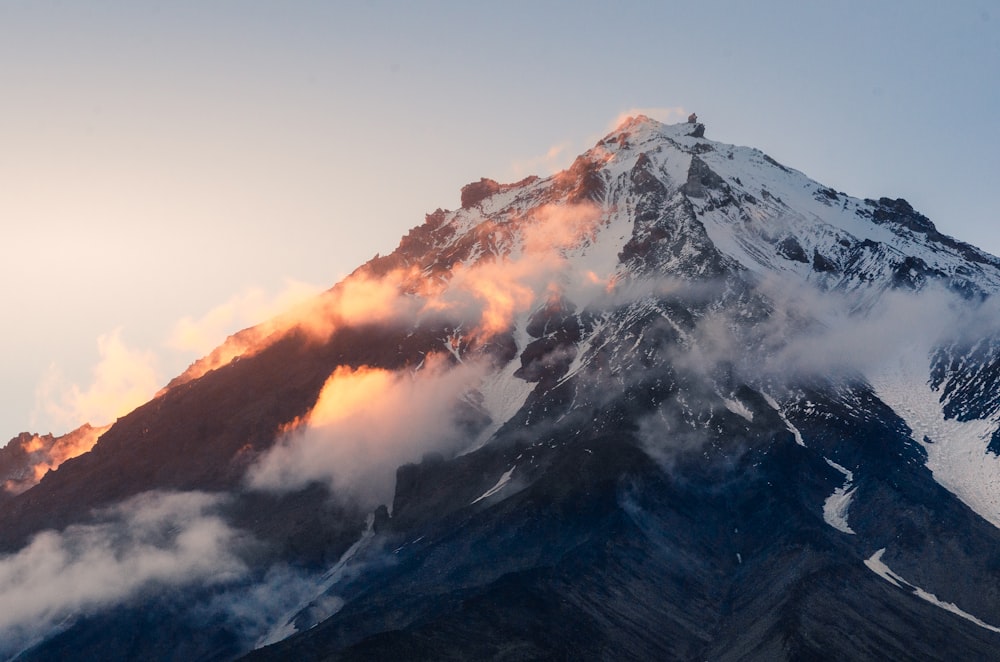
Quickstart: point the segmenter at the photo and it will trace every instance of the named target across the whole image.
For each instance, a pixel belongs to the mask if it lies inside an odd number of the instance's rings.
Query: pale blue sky
[[[162,384],[195,357],[166,345],[179,318],[200,318],[232,297],[257,303],[282,291],[288,278],[327,287],[377,252],[387,253],[427,211],[458,206],[459,187],[482,176],[511,180],[560,167],[599,138],[620,113],[639,107],[668,120],[670,107],[699,113],[712,139],[754,146],[826,184],[860,197],[905,197],[945,232],[1000,255],[995,193],[1000,167],[1000,5],[992,1],[898,2],[471,2],[61,2],[0,0],[0,223],[5,251],[0,264],[0,304],[5,312],[4,377],[0,385],[0,443],[22,430],[64,432],[52,414],[36,410],[36,389],[43,380],[88,391],[99,355],[97,337],[120,328],[119,340],[153,366]]]

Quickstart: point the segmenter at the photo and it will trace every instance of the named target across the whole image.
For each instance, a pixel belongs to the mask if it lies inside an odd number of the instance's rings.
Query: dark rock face
[[[819,251],[814,251],[812,260],[813,270],[819,273],[823,273],[834,272],[838,270],[836,263],[818,252]]]
[[[996,531],[984,523],[972,524],[967,513],[921,467],[901,476],[897,458],[918,452],[897,421],[881,429],[852,414],[853,408],[811,391],[822,411],[795,415],[795,425],[819,445],[813,451],[796,445],[777,417],[764,415],[769,405],[742,390],[760,423],[720,415],[718,440],[741,438],[742,452],[710,451],[707,464],[700,445],[678,453],[668,473],[654,463],[627,428],[601,434],[584,420],[558,432],[547,443],[489,447],[450,462],[433,461],[402,470],[392,524],[399,544],[393,565],[347,590],[354,598],[333,618],[276,646],[257,651],[249,659],[323,659],[334,650],[338,659],[425,659],[490,658],[507,655],[650,659],[862,659],[873,654],[891,659],[947,659],[955,651],[964,656],[987,656],[999,638],[965,620],[952,618],[938,636],[927,639],[920,624],[938,609],[885,582],[862,565],[872,548],[827,526],[822,519],[823,499],[842,477],[825,463],[817,451],[872,468],[859,483],[860,498],[851,520],[860,535],[876,536],[871,545],[934,524],[942,540],[956,540],[969,524],[971,548],[962,562],[995,557]],[[478,501],[454,493],[478,476],[483,490],[496,478],[487,468],[516,465],[515,474],[530,454],[525,486],[499,502]],[[908,570],[927,549],[918,538],[910,538],[898,547],[891,564]],[[974,596],[975,582],[965,581],[963,603],[992,614],[996,607]],[[879,521],[887,515],[900,518],[894,532],[885,531]],[[670,400],[647,390],[638,399]],[[944,579],[950,591],[960,584]]]
[[[914,211],[908,202],[902,198],[894,200],[884,197],[879,199],[877,205],[873,211],[872,217],[875,222],[882,223],[894,223],[912,230],[925,233],[936,232],[936,228],[927,217]]]
[[[692,157],[687,181],[682,188],[683,192],[689,196],[699,198],[705,196],[705,189],[720,189],[725,186],[724,180],[711,170],[704,161],[697,157]]]
[[[778,245],[778,253],[790,260],[803,263],[808,263],[809,259],[801,245],[794,237],[789,236],[782,240]]]
[[[569,196],[567,201],[572,204],[591,202],[599,203],[603,201],[606,194],[605,182],[600,171],[601,167],[599,162],[583,157],[578,157],[567,172],[566,183],[570,188]]]
[[[500,191],[500,185],[492,179],[483,178],[478,182],[471,183],[462,187],[461,192],[461,205],[463,209],[468,209],[478,204],[488,197]]]

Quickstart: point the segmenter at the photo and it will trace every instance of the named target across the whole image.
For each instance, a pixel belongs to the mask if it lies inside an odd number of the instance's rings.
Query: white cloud
[[[127,600],[152,582],[174,586],[221,583],[239,578],[247,570],[232,550],[238,534],[210,511],[219,503],[219,498],[205,493],[146,493],[104,512],[98,523],[71,526],[62,531],[45,531],[35,536],[29,544],[17,553],[0,557],[0,643],[0,653],[12,654],[52,632],[61,623],[79,614],[87,613]]]
[[[649,107],[632,107],[620,113],[607,128],[608,131],[612,131],[628,118],[643,115],[666,124],[671,124],[686,121],[690,112],[681,106],[651,106]]]

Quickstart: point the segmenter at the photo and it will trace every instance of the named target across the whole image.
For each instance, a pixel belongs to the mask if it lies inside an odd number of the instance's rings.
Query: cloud
[[[517,315],[531,309],[538,301],[570,290],[577,295],[594,294],[603,290],[607,285],[582,273],[575,273],[576,267],[565,257],[569,251],[580,247],[593,239],[603,215],[602,207],[592,203],[564,205],[544,205],[523,218],[512,221],[522,232],[523,250],[494,260],[482,260],[468,267],[460,263],[455,265],[446,288],[429,299],[424,310],[448,311],[461,320],[476,326],[470,335],[481,339],[509,330]]]
[[[944,288],[929,286],[920,291],[888,290],[869,300],[861,300],[857,294],[822,290],[809,283],[793,283],[773,276],[758,283],[755,294],[738,306],[714,307],[698,317],[693,329],[687,332],[684,346],[669,357],[674,366],[701,374],[712,374],[721,367],[732,371],[735,377],[749,384],[793,385],[817,379],[856,379],[871,374],[914,350],[929,353],[940,344],[979,338],[1000,327],[1000,309],[996,301],[971,302]]]
[[[259,288],[249,288],[212,309],[197,319],[187,316],[176,322],[167,341],[167,346],[179,352],[194,352],[200,356],[205,355],[222,343],[229,334],[275,316],[316,296],[321,290],[317,286],[289,279],[282,291],[272,295]]]
[[[753,361],[747,361],[746,372],[761,372],[773,380],[791,381],[819,377],[843,378],[866,374],[891,362],[913,349],[928,353],[941,343],[955,341],[966,335],[970,326],[978,333],[997,328],[999,320],[994,307],[974,304],[941,287],[927,287],[918,292],[891,290],[883,293],[869,305],[860,307],[856,296],[834,292],[822,292],[810,286],[797,287],[767,283],[761,290],[774,305],[775,312],[759,331],[758,351]]]
[[[628,118],[643,115],[666,124],[676,123],[681,122],[686,120],[690,113],[683,106],[660,106],[658,107],[633,107],[618,114],[614,120],[607,126],[607,131],[612,131],[622,124]]]
[[[529,175],[537,175],[546,176],[568,167],[572,159],[573,150],[571,142],[567,141],[552,146],[543,154],[526,159],[514,161],[509,168],[514,178],[522,178]]]
[[[121,327],[101,336],[97,340],[100,361],[93,369],[91,384],[85,388],[71,383],[55,365],[51,366],[36,390],[36,404],[33,420],[43,419],[62,430],[72,430],[87,422],[99,425],[111,422],[149,400],[156,392],[161,383],[156,355],[152,352],[128,347],[121,338]]]
[[[428,451],[452,452],[463,439],[474,437],[463,430],[462,397],[482,379],[483,368],[469,363],[452,365],[439,355],[430,355],[418,371],[392,371],[364,366],[356,369],[341,366],[328,378],[313,409],[303,418],[289,425],[280,441],[250,470],[248,477],[251,488],[281,491],[295,489],[314,481],[328,483],[337,493],[357,499],[362,505],[373,506],[391,501],[396,468],[404,463],[418,461]]]
[[[268,309],[291,303],[288,307],[275,315],[228,337],[211,351],[192,363],[171,385],[175,385],[197,379],[210,371],[226,365],[238,357],[249,357],[265,349],[285,335],[296,330],[317,342],[325,342],[338,328],[349,325],[382,323],[415,315],[420,306],[415,296],[405,296],[404,291],[416,272],[412,269],[398,269],[375,279],[363,272],[356,272],[331,289],[314,296],[308,296],[309,286],[300,284],[271,300]],[[200,328],[200,324],[192,322],[192,328]],[[206,318],[216,317],[211,312]]]
[[[343,599],[335,596],[318,596],[317,587],[323,586],[328,577],[327,573],[311,572],[300,568],[279,564],[269,568],[262,576],[217,590],[206,603],[193,605],[192,618],[199,622],[219,623],[223,627],[237,635],[247,650],[258,647],[262,639],[271,644],[295,633],[294,626],[288,626],[287,621],[297,615],[300,610],[311,608],[325,617],[332,615],[344,604]],[[268,640],[270,633],[277,633],[277,637]]]
[[[211,511],[219,505],[219,497],[203,493],[153,493],[143,494],[102,513],[97,523],[71,526],[62,531],[46,531],[36,535],[25,548],[0,560],[0,653],[15,654],[74,618],[130,599],[150,585],[171,586],[224,583],[241,577],[247,570],[233,552],[239,535]]]

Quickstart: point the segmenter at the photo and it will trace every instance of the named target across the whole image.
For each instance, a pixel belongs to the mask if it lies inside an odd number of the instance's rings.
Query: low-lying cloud
[[[97,523],[73,525],[63,530],[38,533],[21,551],[0,558],[0,654],[14,654],[79,616],[129,600],[151,587],[174,587],[222,583],[238,579],[247,569],[234,552],[240,536],[212,511],[219,505],[219,497],[203,493],[183,493],[145,493],[104,512]]]

